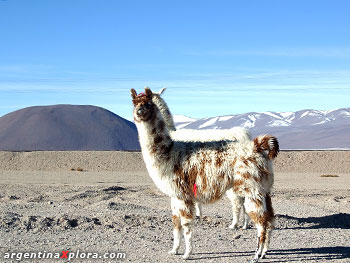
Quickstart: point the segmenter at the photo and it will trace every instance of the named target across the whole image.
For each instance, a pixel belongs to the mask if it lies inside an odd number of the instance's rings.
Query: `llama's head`
[[[132,101],[134,106],[133,115],[134,119],[137,123],[142,121],[146,122],[150,120],[154,117],[155,113],[155,106],[153,102],[152,101],[152,96],[153,94],[151,90],[147,87],[146,87],[144,93],[141,93],[137,94],[135,90],[131,88],[131,93]]]

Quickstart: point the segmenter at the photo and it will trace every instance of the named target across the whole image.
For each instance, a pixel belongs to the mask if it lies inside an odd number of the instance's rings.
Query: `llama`
[[[217,141],[224,140],[237,141],[252,140],[250,132],[246,129],[241,127],[233,127],[232,129],[216,130],[211,130],[207,129],[203,130],[183,129],[176,129],[174,122],[173,117],[167,104],[161,96],[167,88],[163,88],[157,93],[153,92],[152,101],[158,108],[163,118],[165,123],[168,128],[171,138],[175,141],[199,141],[203,142],[208,141]],[[231,203],[232,209],[232,222],[229,228],[232,229],[237,229],[238,224],[241,211],[242,209],[243,220],[243,224],[242,228],[247,229],[249,221],[249,217],[246,215],[243,204],[244,200],[235,193],[233,189],[229,189],[226,193],[226,195],[229,199]],[[201,217],[202,213],[201,204],[196,202],[195,204],[196,216]]]
[[[268,169],[269,161],[274,159],[279,151],[278,141],[275,137],[268,135],[259,136],[252,141],[236,142],[227,141],[207,142],[188,142],[172,141],[162,116],[158,108],[152,101],[152,91],[147,87],[144,92],[138,95],[134,89],[131,90],[132,101],[134,106],[133,115],[138,132],[143,158],[150,176],[160,191],[172,198],[171,202],[174,240],[172,249],[169,254],[178,254],[182,230],[185,241],[185,251],[183,258],[188,259],[192,250],[192,226],[194,215],[194,202],[207,203],[212,203],[220,199],[228,189],[233,188],[235,193],[245,199],[244,206],[251,219],[255,224],[258,231],[258,245],[253,261],[255,262],[264,257],[268,248],[270,237],[274,224],[274,213],[271,198],[268,190],[270,173]]]

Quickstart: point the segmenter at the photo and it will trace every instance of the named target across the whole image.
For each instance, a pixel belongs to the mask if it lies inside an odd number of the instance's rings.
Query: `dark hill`
[[[105,109],[96,106],[74,105],[54,105],[52,106],[38,106],[26,108],[10,113],[0,118],[0,150],[21,151],[44,150],[136,150],[140,149],[136,126],[131,122]]]

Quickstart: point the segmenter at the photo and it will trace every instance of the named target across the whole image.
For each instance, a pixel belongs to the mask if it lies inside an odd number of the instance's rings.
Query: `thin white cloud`
[[[128,78],[108,76],[94,77],[93,78],[81,76],[77,78],[51,78],[35,77],[31,78],[19,76],[0,78],[0,92],[5,93],[61,93],[63,94],[76,93],[86,94],[91,93],[105,93],[120,94],[129,92],[130,88],[141,89],[145,86],[149,86],[153,89],[157,90],[165,86],[169,87],[169,91],[166,93],[183,91],[190,92],[203,92],[212,90],[218,92],[234,90],[251,91],[260,91],[307,90],[318,90],[316,89],[330,90],[341,89],[346,90],[350,90],[350,71],[320,71],[308,70],[292,71],[284,70],[276,71],[272,70],[266,71],[256,71],[254,72],[245,71],[241,73],[217,73],[197,74],[199,73],[176,75],[165,75],[146,80],[142,78]]]

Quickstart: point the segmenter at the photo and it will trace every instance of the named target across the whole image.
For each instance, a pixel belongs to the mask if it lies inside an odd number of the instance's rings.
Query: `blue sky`
[[[101,106],[127,119],[132,119],[132,109],[129,90],[133,88],[140,92],[144,86],[150,86],[154,91],[164,87],[168,88],[164,96],[174,114],[181,114],[197,118],[257,111],[294,111],[308,108],[327,109],[350,107],[350,1],[329,0],[257,1],[174,1],[53,0],[0,0],[0,116],[26,106],[60,104],[87,104]]]

